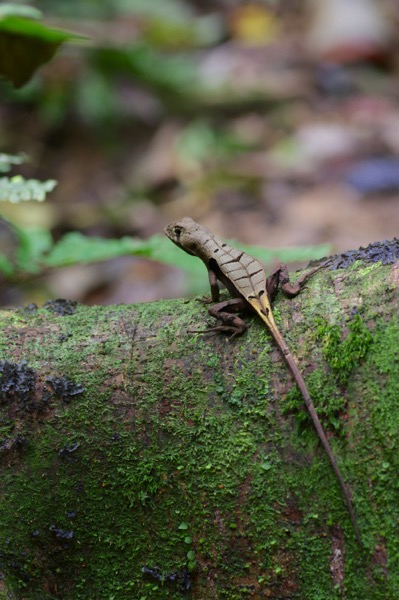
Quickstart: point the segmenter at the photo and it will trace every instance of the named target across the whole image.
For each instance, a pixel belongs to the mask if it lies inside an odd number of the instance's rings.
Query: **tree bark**
[[[189,597],[194,599],[289,598],[393,598],[399,596],[399,455],[398,300],[399,264],[357,263],[347,269],[319,271],[300,295],[291,301],[279,294],[274,305],[281,331],[298,362],[340,468],[351,491],[364,546],[359,549],[339,487],[283,359],[264,326],[252,315],[248,334],[231,342],[223,335],[195,334],[186,331],[207,328],[207,308],[194,300],[175,300],[132,306],[75,307],[67,302],[50,303],[46,308],[1,312],[0,426],[0,598],[30,599],[140,599]]]

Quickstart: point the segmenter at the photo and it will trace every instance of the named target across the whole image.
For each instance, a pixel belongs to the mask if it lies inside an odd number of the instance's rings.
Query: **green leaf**
[[[19,165],[27,161],[27,157],[22,152],[18,155],[11,155],[3,153],[0,153],[0,173],[4,173],[10,170],[12,165]]]
[[[174,100],[183,96],[193,98],[199,88],[198,76],[193,62],[185,56],[166,56],[162,53],[158,53],[144,44],[137,45],[121,49],[115,48],[102,48],[96,51],[96,60],[99,65],[109,77],[114,77],[116,72],[128,73],[139,81],[147,85],[165,99],[173,96]]]
[[[174,246],[164,236],[155,235],[145,241],[126,236],[119,239],[107,239],[95,237],[87,237],[78,232],[72,232],[65,235],[54,247],[47,257],[45,262],[46,266],[57,267],[71,265],[79,263],[88,263],[110,259],[118,256],[133,255],[139,255],[173,265],[178,261],[179,265],[191,272],[196,268],[198,273],[204,269],[200,262],[195,257],[191,257]]]
[[[45,200],[47,194],[53,190],[58,183],[54,180],[49,180],[42,182],[35,179],[24,179],[22,176],[18,175],[11,178],[5,177],[0,178],[0,201],[7,201],[13,203],[18,203],[24,201],[41,201]]]
[[[11,276],[14,272],[14,267],[12,264],[4,254],[0,254],[0,272],[7,277]]]
[[[195,552],[191,550],[188,552],[187,553],[187,558],[191,561],[193,561],[195,558]]]
[[[178,527],[179,530],[187,530],[188,528],[188,524],[184,522],[182,522]]]
[[[143,248],[143,255],[163,263],[178,267],[190,272],[194,272],[197,274],[204,272],[204,267],[199,259],[184,252],[167,239],[165,236],[157,234],[147,239]]]
[[[19,249],[17,253],[17,268],[23,270],[36,273],[43,267],[63,267],[78,264],[84,264],[107,260],[120,256],[133,255],[146,257],[163,263],[182,268],[189,273],[189,280],[195,292],[199,291],[206,286],[206,280],[204,266],[200,260],[183,252],[162,235],[155,235],[145,240],[141,240],[126,236],[119,239],[107,239],[85,236],[78,232],[72,232],[67,234],[53,246],[49,232],[45,230],[19,230]],[[265,263],[277,258],[287,261],[292,260],[303,260],[324,256],[329,250],[328,246],[319,246],[304,248],[296,248],[273,250],[252,246],[244,246],[240,243],[235,246],[249,252]],[[9,273],[11,267],[6,260],[0,260],[0,269],[5,273]],[[0,197],[2,190],[0,177]]]
[[[59,267],[72,265],[80,263],[90,263],[109,259],[121,256],[135,254],[140,254],[145,242],[129,237],[124,237],[120,239],[106,239],[94,237],[87,237],[77,232],[72,232],[67,234],[56,244],[48,255],[45,260],[45,265],[53,267]]]
[[[30,273],[38,273],[41,271],[44,260],[44,255],[48,252],[52,245],[52,238],[49,231],[41,229],[21,229],[16,229],[19,245],[15,255],[17,268],[18,270]]]
[[[36,69],[52,58],[60,45],[67,41],[83,39],[83,37],[62,30],[51,28],[34,19],[39,18],[42,14],[31,7],[14,7],[10,4],[5,4],[0,12],[0,75],[8,79],[17,87],[24,85],[32,76]]]
[[[272,468],[272,464],[270,462],[266,461],[261,464],[261,468],[266,471],[270,470]]]
[[[111,119],[116,113],[118,109],[114,90],[109,81],[109,77],[104,77],[102,73],[94,70],[89,70],[81,81],[79,81],[76,90],[76,99],[78,108],[85,121],[88,120],[92,121],[93,125],[98,125],[99,122]]]
[[[32,19],[42,19],[43,14],[40,10],[28,5],[19,5],[8,3],[2,3],[0,6],[0,18],[2,19],[9,16],[21,16]]]

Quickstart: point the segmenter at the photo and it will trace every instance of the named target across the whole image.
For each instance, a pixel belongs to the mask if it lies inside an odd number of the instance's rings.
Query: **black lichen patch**
[[[9,571],[15,575],[19,580],[26,583],[30,580],[30,576],[26,569],[26,556],[24,555],[24,551],[16,551],[16,552],[6,549],[0,548],[0,580],[3,574],[2,572]],[[7,545],[10,545],[10,541],[9,538],[6,542]]]
[[[72,315],[76,312],[76,308],[79,302],[66,299],[56,299],[54,300],[50,300],[45,303],[43,307],[48,310],[60,316]]]
[[[52,397],[56,397],[60,398],[63,402],[67,403],[71,402],[72,398],[85,392],[85,388],[82,384],[73,382],[73,381],[63,377],[48,377],[46,379],[47,389],[50,388],[48,392],[45,397],[46,401]]]
[[[66,341],[72,337],[72,333],[63,333],[65,334],[61,334],[58,338],[58,340],[61,344],[62,343]]]
[[[70,540],[73,539],[74,535],[74,531],[72,530],[65,530],[58,527],[56,527],[58,526],[54,524],[50,526],[50,529],[58,539],[66,540]]]
[[[78,449],[79,449],[80,445],[79,443],[76,443],[65,446],[58,451],[58,455],[62,458],[65,459],[69,459],[76,460],[73,456]]]
[[[180,591],[184,593],[189,591],[191,584],[191,580],[190,573],[187,569],[181,570],[177,570],[169,573],[163,574],[161,570],[157,567],[151,568],[145,566],[141,568],[143,573],[144,574],[162,583],[163,584],[167,582],[172,583],[176,583]]]
[[[30,314],[34,314],[37,312],[38,308],[38,306],[34,303],[30,303],[30,304],[22,308],[21,311],[22,313],[30,315]]]
[[[330,266],[330,270],[334,270],[346,268],[351,265],[357,260],[362,260],[370,263],[380,262],[384,265],[395,263],[399,258],[399,238],[395,238],[392,240],[380,241],[372,243],[366,247],[360,247],[359,249],[348,251],[344,253],[335,255],[329,258],[326,266]]]
[[[0,455],[3,453],[14,450],[20,450],[28,445],[28,439],[22,435],[18,435],[12,438],[6,438],[0,441]]]
[[[34,401],[36,378],[35,370],[27,366],[27,361],[22,361],[19,363],[13,363],[3,360],[0,363],[0,401],[18,400],[26,410],[37,408]]]

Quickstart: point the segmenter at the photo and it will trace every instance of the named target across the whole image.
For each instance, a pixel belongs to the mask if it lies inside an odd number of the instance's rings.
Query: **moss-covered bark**
[[[48,310],[0,312],[0,571],[0,598],[42,600],[190,598],[196,599],[287,598],[326,599],[393,598],[399,596],[399,481],[398,272],[395,266],[359,263],[346,270],[319,272],[301,295],[291,301],[278,296],[275,308],[282,332],[300,365],[340,467],[351,489],[365,549],[358,548],[341,492],[281,356],[261,323],[254,318],[247,335],[230,343],[225,337],[187,334],[187,329],[203,329],[207,310],[196,301],[168,301],[136,306],[76,307],[75,313],[63,316]]]

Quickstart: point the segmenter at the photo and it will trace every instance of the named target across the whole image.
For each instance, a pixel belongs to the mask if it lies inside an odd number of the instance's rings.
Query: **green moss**
[[[22,459],[15,457],[15,466],[4,467],[3,513],[0,546],[8,549],[3,568],[9,582],[17,590],[29,589],[30,597],[50,598],[57,593],[67,598],[127,596],[178,597],[189,573],[210,564],[217,577],[214,584],[221,598],[241,598],[260,586],[278,583],[290,562],[277,548],[294,527],[283,515],[293,478],[278,471],[282,461],[283,434],[277,427],[274,411],[267,407],[269,355],[270,343],[261,352],[253,351],[251,343],[227,343],[219,337],[217,354],[207,337],[181,337],[186,349],[175,343],[180,326],[178,322],[158,330],[157,338],[151,338],[144,357],[134,346],[134,324],[127,333],[120,318],[120,308],[99,309],[94,323],[90,325],[91,310],[80,307],[76,315],[45,320],[41,314],[26,318],[26,325],[39,328],[46,341],[46,350],[36,335],[26,349],[30,364],[35,365],[39,379],[48,373],[44,358],[48,352],[53,356],[52,372],[83,383],[87,393],[66,405],[57,400],[52,404],[53,417],[38,420],[29,433],[30,443]],[[104,382],[122,371],[119,387],[102,391]],[[191,353],[202,352],[206,367],[192,366]],[[143,567],[164,574],[163,582],[141,572]],[[237,378],[225,368],[233,351]],[[236,580],[249,577],[248,592]],[[153,321],[165,316],[155,305]],[[104,336],[111,327],[123,335]],[[247,341],[258,337],[254,326]],[[178,572],[179,576],[172,582],[167,574]],[[205,367],[209,384],[204,391]],[[79,347],[79,361],[73,359]],[[136,312],[131,323],[141,317]],[[46,569],[42,568],[44,552]]]
[[[399,392],[396,351],[399,327],[395,321],[374,318],[372,292],[361,313],[350,320],[345,334],[333,323],[319,327],[317,341],[305,320],[288,324],[291,301],[278,301],[283,334],[287,333],[318,411],[329,432],[331,446],[351,490],[366,550],[359,552],[338,483],[321,448],[284,363],[265,328],[254,318],[246,337],[229,342],[221,336],[184,335],[187,329],[202,329],[207,312],[196,302],[157,303],[135,307],[78,307],[75,315],[59,317],[40,311],[34,315],[6,315],[2,337],[20,348],[23,339],[23,356],[42,384],[47,376],[61,376],[85,386],[85,393],[67,403],[52,397],[48,410],[41,414],[20,414],[12,404],[0,400],[0,439],[25,434],[30,444],[1,455],[0,563],[7,582],[18,598],[41,599],[181,598],[189,577],[192,585],[187,597],[229,599],[256,597],[339,598],[344,594],[330,576],[335,535],[344,551],[345,594],[348,599],[397,597],[399,588],[398,488]],[[0,358],[10,358],[4,343]],[[373,342],[369,338],[370,322],[374,323]],[[367,286],[367,273],[359,284]],[[350,282],[341,295],[349,294]]]
[[[342,384],[346,384],[353,370],[366,355],[373,341],[373,336],[370,330],[364,323],[359,314],[355,314],[353,318],[348,324],[348,333],[344,340],[341,340],[341,331],[339,326],[335,324],[329,325],[324,323],[319,325],[317,330],[317,334],[322,343],[323,354],[326,361],[334,373],[339,379]]]

